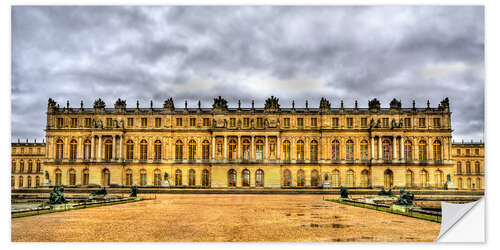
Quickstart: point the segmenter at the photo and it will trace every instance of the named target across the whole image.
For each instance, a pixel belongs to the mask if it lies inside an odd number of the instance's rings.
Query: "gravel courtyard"
[[[85,209],[12,219],[12,241],[133,241],[137,242],[144,241],[434,241],[439,234],[440,224],[432,222],[324,201],[321,195],[272,195],[160,194],[157,199],[117,205]]]

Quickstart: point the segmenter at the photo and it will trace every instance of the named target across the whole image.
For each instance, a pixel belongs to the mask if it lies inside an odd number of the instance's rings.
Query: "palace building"
[[[484,145],[481,140],[479,143],[470,141],[472,142],[452,143],[452,149],[453,157],[456,169],[455,173],[455,177],[453,181],[459,189],[466,189],[471,190],[484,189]]]
[[[19,142],[15,143],[11,143],[11,155],[12,159],[11,166],[11,187],[13,188],[34,187],[41,186],[43,178],[42,164],[45,159],[45,150],[46,146],[45,143],[29,142],[27,141],[24,143]]]
[[[322,98],[319,107],[310,108],[306,100],[305,107],[296,108],[293,101],[291,107],[281,108],[277,97],[270,96],[262,107],[244,107],[238,102],[237,107],[228,107],[227,101],[221,97],[215,98],[211,108],[201,108],[200,101],[197,108],[189,108],[186,101],[183,108],[176,108],[172,98],[166,100],[162,107],[140,108],[138,102],[136,108],[127,108],[126,101],[118,99],[111,109],[100,99],[96,100],[92,108],[70,107],[69,102],[62,108],[51,98],[48,102],[46,133],[46,156],[43,168],[48,173],[50,185],[81,186],[97,185],[104,186],[157,186],[223,188],[234,187],[303,188],[347,186],[353,188],[399,187],[418,188],[444,188],[447,175],[451,175],[453,180],[467,182],[465,176],[457,178],[452,151],[451,124],[451,114],[447,97],[436,107],[416,107],[414,100],[412,107],[403,108],[400,101],[393,99],[387,108],[382,108],[377,98],[369,101],[368,108],[359,108],[356,101],[354,107],[345,108],[342,101],[339,107],[333,108],[328,100]]]

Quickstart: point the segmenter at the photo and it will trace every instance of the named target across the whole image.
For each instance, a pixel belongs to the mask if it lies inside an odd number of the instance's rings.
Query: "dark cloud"
[[[210,107],[215,96],[225,96],[234,108],[240,99],[243,106],[250,106],[252,99],[259,108],[269,95],[279,96],[282,106],[290,106],[293,99],[299,108],[308,100],[311,107],[318,106],[320,97],[325,96],[338,108],[341,99],[348,108],[357,99],[360,107],[366,107],[369,99],[377,97],[385,107],[395,97],[402,100],[404,106],[411,106],[412,99],[422,108],[428,99],[434,107],[445,97],[450,97],[455,139],[482,139],[484,126],[484,8],[479,6],[435,6],[323,7],[136,7],[77,7],[13,6],[12,11],[12,138],[43,138],[45,122],[46,101],[50,96],[63,105],[69,100],[72,106],[78,106],[81,99],[88,107],[97,97],[102,97],[110,107],[118,97],[126,99],[129,107],[134,107],[137,99],[146,108],[153,99],[155,107],[161,106],[165,98],[173,96],[177,106],[182,107],[186,99],[190,107],[195,107],[200,99],[203,107]]]

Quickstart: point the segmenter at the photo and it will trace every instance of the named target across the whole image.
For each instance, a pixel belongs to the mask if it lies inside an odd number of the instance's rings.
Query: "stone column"
[[[254,159],[255,150],[254,139],[254,135],[252,135],[251,138],[251,157],[250,155],[249,159],[254,160],[255,158]]]
[[[91,157],[90,157],[92,160],[95,159],[95,136],[92,135],[91,140]]]
[[[241,160],[242,159],[241,146],[241,137],[242,136],[238,135],[238,155],[237,159]]]
[[[267,160],[268,158],[269,149],[268,148],[269,144],[268,146],[268,136],[265,136],[265,147],[263,160]]]
[[[402,162],[404,159],[404,140],[403,136],[401,136],[400,143],[400,158]]]
[[[102,149],[101,151],[102,145],[102,135],[98,135],[98,148],[97,150],[98,160],[101,160],[101,156],[103,155],[101,153]]]
[[[215,160],[215,156],[216,154],[215,155],[216,150],[215,145],[215,140],[216,138],[214,134],[212,137],[212,160]]]
[[[224,139],[224,154],[223,159],[227,159],[227,137],[225,134]]]
[[[397,150],[396,139],[398,137],[394,136],[393,136],[393,160],[396,160],[397,159],[397,155],[396,148]]]
[[[124,136],[122,135],[120,135],[120,144],[119,155],[119,159],[122,160],[123,160],[124,157],[123,156],[124,139]]]
[[[77,155],[77,159],[80,160],[83,158],[83,146],[82,137],[80,137],[82,136],[78,137],[78,141],[77,150],[78,154]]]
[[[113,135],[112,144],[112,159],[114,160],[116,156],[115,152],[116,150],[116,145],[115,147],[116,143],[116,135]]]
[[[382,138],[380,135],[378,138],[378,158],[379,160],[383,159],[382,154]]]
[[[280,136],[277,136],[277,141],[276,156],[277,160],[280,160],[281,158],[281,154],[280,143],[281,145],[280,140]]]
[[[371,159],[375,159],[374,154],[375,153],[374,146],[374,136],[372,136],[370,137],[371,145]]]

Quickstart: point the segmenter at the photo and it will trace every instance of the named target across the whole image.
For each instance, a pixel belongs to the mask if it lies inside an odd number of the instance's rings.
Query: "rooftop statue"
[[[173,98],[170,97],[170,98],[164,101],[163,108],[169,111],[174,111],[175,108]]]
[[[322,112],[329,111],[330,111],[331,107],[331,104],[330,103],[326,98],[322,97],[320,101],[320,105],[319,108]]]
[[[390,103],[390,108],[393,109],[401,109],[401,101],[396,100],[398,99],[393,98],[393,99]]]
[[[138,187],[137,185],[133,185],[131,189],[131,192],[130,197],[137,197]]]
[[[115,103],[115,109],[125,109],[126,107],[126,101],[119,98],[118,99]]]
[[[373,99],[368,102],[368,106],[370,110],[374,109],[379,110],[380,108],[380,101],[376,98]]]
[[[219,97],[214,99],[214,102],[212,106],[214,110],[223,111],[227,111],[228,109],[227,100],[226,100],[220,96]]]
[[[277,98],[273,96],[272,96],[266,100],[265,103],[264,110],[267,112],[279,112],[280,110],[279,98]]]
[[[94,103],[93,108],[96,109],[104,109],[105,107],[105,102],[100,99],[102,98],[98,98]]]

